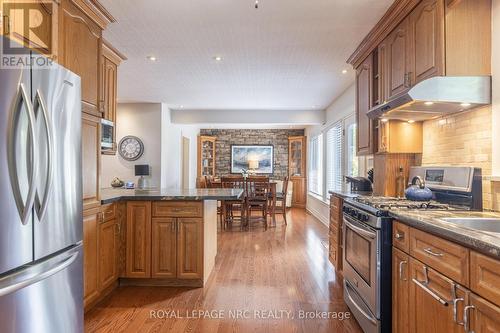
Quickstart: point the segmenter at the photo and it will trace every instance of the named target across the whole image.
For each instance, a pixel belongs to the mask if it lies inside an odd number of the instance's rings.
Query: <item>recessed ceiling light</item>
[[[382,118],[381,121],[385,123],[386,121],[387,123],[389,119],[385,118]]]
[[[343,69],[345,70],[342,70],[342,74],[346,74],[348,72],[347,69]]]
[[[408,123],[411,124],[415,122],[415,120],[408,120]]]
[[[434,103],[435,102],[428,101],[423,103],[426,105],[433,105]]]
[[[213,59],[218,62],[222,61],[224,59],[220,56],[214,56]]]
[[[469,103],[461,103],[460,105],[463,107],[468,107],[472,105]]]
[[[147,56],[147,59],[151,61],[155,61],[158,59],[154,56]]]

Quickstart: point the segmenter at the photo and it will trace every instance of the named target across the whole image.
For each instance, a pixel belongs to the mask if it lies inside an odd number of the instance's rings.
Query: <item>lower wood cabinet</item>
[[[152,269],[151,278],[175,278],[177,275],[177,222],[175,218],[154,218],[152,221]]]
[[[84,255],[83,262],[84,268],[84,305],[85,307],[96,299],[99,295],[98,270],[98,229],[99,211],[85,213],[83,220],[83,245]]]
[[[305,208],[306,206],[307,197],[306,178],[302,177],[298,177],[298,178],[293,177],[289,179],[291,181],[293,185],[292,200],[292,206],[294,207],[301,208]]]
[[[127,203],[127,244],[126,269],[125,278],[149,278],[186,280],[203,279],[203,256],[204,252],[203,227],[203,217],[177,217],[176,215],[186,216],[193,211],[199,216],[198,210],[185,210],[186,207],[202,205],[198,202],[168,202],[168,209],[160,209],[164,202],[143,202],[133,201]],[[172,216],[164,216],[171,212]],[[153,206],[153,213],[150,212]]]
[[[392,276],[392,309],[393,314],[392,319],[392,333],[405,333],[409,331],[409,274],[409,256],[403,252],[393,247],[392,256],[392,265],[393,269]]]
[[[342,229],[343,215],[342,211],[343,203],[343,199],[335,195],[331,195],[330,200],[330,210],[329,233],[329,258],[330,262],[334,265],[337,271],[341,271],[343,267],[342,266],[342,258],[343,254],[342,243]]]
[[[393,247],[392,274],[392,332],[428,333],[457,332],[477,333],[490,332],[500,332],[500,306],[499,302],[500,288],[498,284],[500,280],[500,260],[477,253],[460,245],[411,227],[406,226],[396,221],[393,225],[398,229],[393,234],[393,244],[400,248]],[[402,246],[401,239],[402,229],[406,239],[410,239],[410,247]],[[431,257],[440,256],[441,260],[430,260],[428,256],[420,255],[427,252]],[[469,276],[470,271],[470,281],[463,276]],[[424,251],[417,250],[421,245]]]
[[[464,301],[467,295],[467,291],[447,277],[432,269],[415,259],[410,258],[409,269],[409,308],[408,306],[410,332],[428,333],[435,332],[450,332],[463,333],[463,326],[461,326]]]
[[[151,201],[132,201],[127,203],[127,226],[126,257],[126,276],[133,278],[147,278],[151,277]]]
[[[99,240],[99,287],[101,291],[112,285],[118,278],[117,267],[117,263],[116,259],[119,253],[119,225],[116,219],[112,219],[99,224],[98,232]]]
[[[203,219],[199,218],[179,218],[177,221],[178,230],[177,237],[177,278],[182,279],[199,279],[203,278]]]

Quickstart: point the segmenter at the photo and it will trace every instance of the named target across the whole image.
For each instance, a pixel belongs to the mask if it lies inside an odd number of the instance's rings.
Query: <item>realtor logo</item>
[[[2,20],[1,25],[2,38],[1,63],[2,67],[36,66],[46,66],[52,63],[51,57],[52,47],[52,8],[53,5],[51,1],[29,0],[22,1],[16,0],[6,0],[2,2],[1,15]],[[45,56],[34,55],[30,57],[30,50]]]

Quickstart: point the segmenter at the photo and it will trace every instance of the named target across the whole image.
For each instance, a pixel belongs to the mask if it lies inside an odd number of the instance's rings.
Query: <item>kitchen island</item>
[[[113,275],[111,269],[104,280],[118,280],[120,285],[152,285],[201,287],[206,284],[214,267],[217,253],[217,200],[238,200],[242,194],[241,189],[190,189],[186,190],[174,189],[149,190],[103,189],[101,193],[101,201],[103,205],[101,211],[100,225],[109,227],[100,228],[99,238],[101,246],[108,247],[101,255],[101,264],[100,275],[117,261],[117,273]],[[116,245],[108,246],[114,241]],[[115,238],[119,234],[119,240]]]

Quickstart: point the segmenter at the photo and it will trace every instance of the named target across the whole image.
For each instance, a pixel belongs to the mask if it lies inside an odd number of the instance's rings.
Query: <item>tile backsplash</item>
[[[465,112],[451,115],[433,120],[425,121],[423,125],[423,144],[422,165],[433,165],[472,166],[482,168],[482,175],[487,177],[491,176],[492,168],[492,118],[491,107],[489,106]],[[500,202],[500,184],[487,180],[483,180],[483,205],[485,209],[492,209],[499,210]]]

